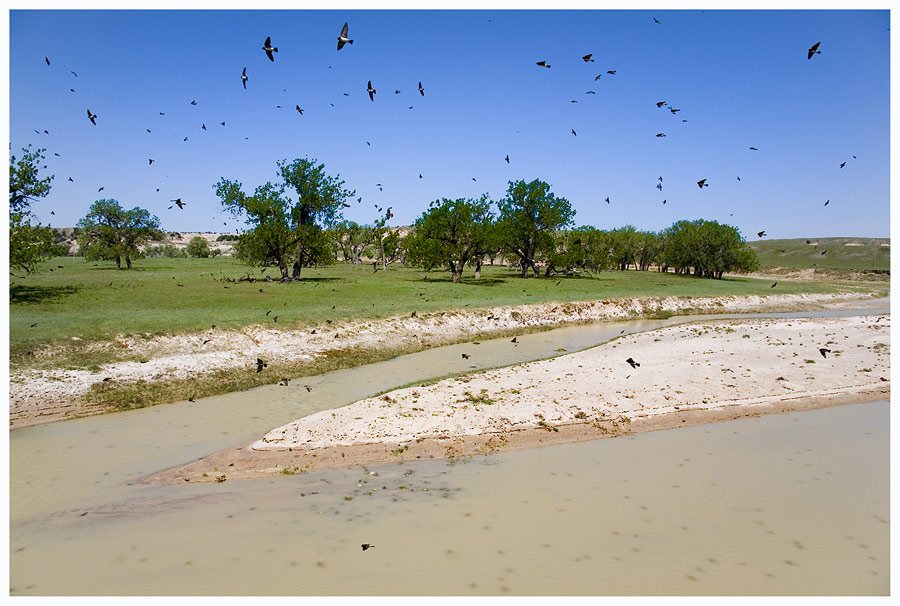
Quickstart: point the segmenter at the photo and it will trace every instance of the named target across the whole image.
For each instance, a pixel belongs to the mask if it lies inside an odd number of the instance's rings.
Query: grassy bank
[[[708,296],[835,292],[839,287],[834,284],[784,282],[772,290],[770,281],[741,278],[711,280],[654,272],[606,272],[583,277],[521,279],[505,267],[486,267],[478,281],[469,272],[460,285],[450,282],[448,274],[394,266],[374,274],[371,265],[356,266],[340,264],[320,269],[305,269],[301,283],[266,282],[259,270],[251,270],[230,258],[202,259],[142,259],[135,270],[117,272],[111,264],[94,264],[79,258],[54,258],[43,273],[10,280],[10,350],[12,365],[28,363],[27,352],[45,345],[107,341],[119,334],[138,335],[174,334],[208,329],[212,325],[228,330],[256,324],[294,328],[353,318],[379,318],[425,311],[558,301],[576,301],[647,296]],[[221,278],[238,278],[249,273],[258,281],[229,283]],[[852,289],[865,287],[849,285],[840,288]]]
[[[764,240],[747,243],[757,254],[763,267],[811,268],[865,271],[882,271],[890,269],[890,238],[838,238],[811,238]]]

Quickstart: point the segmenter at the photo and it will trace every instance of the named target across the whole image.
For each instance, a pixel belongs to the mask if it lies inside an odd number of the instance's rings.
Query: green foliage
[[[235,241],[240,237],[236,234],[221,234],[216,238],[215,242],[228,241]]]
[[[446,198],[432,202],[429,208],[415,223],[413,230],[407,235],[403,244],[407,251],[407,258],[410,263],[429,269],[437,267],[447,267],[451,273],[453,282],[460,282],[464,267],[482,258],[491,242],[494,228],[489,200],[483,195],[479,200],[465,199],[450,200]]]
[[[373,233],[371,228],[360,225],[353,221],[344,220],[337,223],[328,231],[333,244],[342,252],[343,261],[357,264],[361,263],[361,255],[372,242]]]
[[[737,228],[716,222],[699,219],[694,221],[681,220],[661,232],[661,260],[664,267],[673,267],[676,273],[692,273],[696,276],[721,279],[724,272],[748,272],[757,270],[760,265],[755,253],[746,245]]]
[[[128,270],[132,268],[132,259],[144,257],[140,247],[153,239],[161,239],[163,235],[158,218],[152,215],[146,210],[138,207],[125,211],[115,199],[102,199],[94,202],[86,216],[79,221],[78,226],[83,229],[79,234],[79,244],[87,260],[115,260],[117,269],[121,269],[121,260],[124,256]]]
[[[176,246],[170,243],[163,245],[149,247],[144,250],[144,255],[147,257],[184,258],[188,257],[185,249]]]
[[[187,255],[191,257],[202,258],[208,258],[210,255],[210,249],[207,240],[200,236],[196,236],[191,239],[186,248]]]
[[[546,256],[554,252],[555,244],[554,231],[566,228],[571,224],[575,211],[567,200],[550,192],[550,185],[537,179],[528,183],[524,181],[510,181],[506,196],[498,204],[500,214],[497,224],[498,234],[501,245],[505,251],[515,254],[521,267],[521,277],[526,277],[529,266],[538,275],[536,260],[539,255]]]
[[[29,144],[22,152],[22,157],[18,160],[14,154],[10,156],[9,201],[9,233],[10,269],[33,272],[44,256],[53,252],[53,234],[50,228],[32,224],[33,215],[30,209],[32,203],[49,194],[53,174],[40,180],[38,170],[47,168],[43,164],[45,149],[32,150]]]
[[[316,160],[303,158],[288,164],[286,160],[277,162],[282,183],[278,185],[269,182],[257,187],[252,197],[245,194],[240,183],[223,178],[213,186],[224,208],[237,217],[243,216],[253,228],[240,236],[234,251],[240,260],[252,265],[277,265],[281,271],[282,280],[299,279],[301,268],[332,263],[335,258],[331,240],[325,230],[337,221],[346,198],[355,195],[355,191],[344,189],[342,180],[324,173],[324,164],[316,165]],[[298,199],[293,202],[284,191],[289,188],[295,191]]]

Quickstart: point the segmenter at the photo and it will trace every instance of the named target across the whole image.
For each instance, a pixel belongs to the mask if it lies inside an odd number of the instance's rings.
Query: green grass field
[[[233,283],[220,281],[221,277],[264,276],[228,257],[211,259],[173,259],[157,258],[138,260],[133,270],[116,270],[111,263],[92,263],[80,258],[57,258],[45,264],[42,273],[10,280],[10,354],[12,363],[26,363],[25,354],[36,347],[56,343],[72,345],[74,336],[85,342],[110,339],[117,334],[171,334],[206,329],[213,325],[226,330],[261,323],[286,328],[316,325],[328,320],[355,318],[376,318],[427,311],[560,301],[596,300],[640,296],[710,296],[835,291],[836,284],[783,282],[771,290],[771,281],[740,278],[712,280],[654,272],[604,272],[587,277],[519,278],[516,272],[499,266],[485,266],[481,279],[474,280],[472,271],[467,269],[462,283],[453,284],[446,272],[430,272],[397,266],[373,273],[371,265],[338,265],[317,269],[303,269],[303,281],[286,284],[262,281]]]
[[[890,238],[804,238],[798,239],[764,240],[748,242],[749,247],[757,252],[762,267],[813,268],[855,270],[890,270]]]

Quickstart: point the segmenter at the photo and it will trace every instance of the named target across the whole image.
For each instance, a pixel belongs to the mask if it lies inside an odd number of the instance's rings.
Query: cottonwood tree
[[[50,228],[31,223],[34,216],[30,209],[31,204],[49,194],[54,175],[39,178],[38,169],[47,169],[46,165],[42,165],[45,149],[32,150],[29,144],[18,160],[14,154],[10,158],[9,199],[9,239],[10,269],[33,272],[43,257],[51,252],[54,242],[53,234]]]
[[[243,192],[241,183],[222,178],[214,187],[222,205],[236,217],[243,217],[253,228],[240,236],[239,259],[252,264],[277,264],[282,273],[282,280],[299,279],[303,267],[330,263],[334,261],[334,252],[326,229],[340,220],[340,211],[346,199],[355,195],[355,191],[345,189],[343,180],[325,174],[324,164],[316,164],[316,159],[302,158],[289,163],[285,160],[276,162],[282,182],[278,185],[268,182],[258,187],[252,196]],[[295,201],[286,192],[289,188],[297,194]]]
[[[528,268],[532,269],[536,278],[539,274],[536,264],[537,255],[547,256],[553,252],[555,245],[554,231],[568,227],[572,223],[575,212],[569,201],[550,192],[550,185],[537,179],[530,182],[522,181],[510,181],[506,196],[498,204],[500,214],[497,224],[498,234],[503,248],[508,254],[512,253],[516,256],[521,267],[521,277],[527,277]]]
[[[413,229],[404,241],[409,261],[429,269],[436,267],[447,267],[451,273],[452,282],[460,283],[464,267],[468,264],[477,264],[480,271],[480,262],[492,243],[493,216],[488,198],[485,194],[479,200],[465,199],[450,200],[446,198],[434,201],[415,223]]]
[[[760,262],[754,251],[748,247],[737,228],[716,222],[699,219],[694,221],[681,220],[661,232],[660,236],[662,243],[661,262],[667,267],[673,267],[676,273],[692,273],[696,276],[717,279],[721,279],[724,272],[735,271],[747,272],[757,270]]]
[[[344,220],[338,223],[330,230],[334,244],[341,250],[344,262],[350,262],[354,264],[361,264],[361,256],[363,252],[371,243],[371,230],[365,226],[362,226],[353,221]]]
[[[210,255],[210,249],[207,240],[200,236],[194,236],[189,242],[186,248],[186,252],[189,257],[204,258],[208,258]]]
[[[94,202],[90,208],[88,214],[77,223],[80,228],[79,243],[87,260],[115,260],[117,269],[121,269],[121,263],[123,256],[128,269],[132,269],[132,260],[144,256],[140,247],[154,239],[162,239],[164,235],[160,228],[159,219],[140,207],[124,210],[116,199],[102,199]]]

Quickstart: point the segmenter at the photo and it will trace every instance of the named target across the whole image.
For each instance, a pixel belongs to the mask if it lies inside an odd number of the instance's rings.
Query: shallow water
[[[590,347],[620,334],[676,323],[672,320],[588,325],[526,335],[517,347],[505,339],[440,348],[368,366],[213,398],[17,430],[10,433],[10,582],[12,595],[140,595],[144,594],[213,595],[420,595],[885,594],[889,593],[888,403],[855,405],[469,459],[326,471],[270,479],[164,487],[133,484],[144,475],[247,441],[291,420],[413,381],[470,369],[510,364]],[[363,553],[362,542],[376,545]]]

